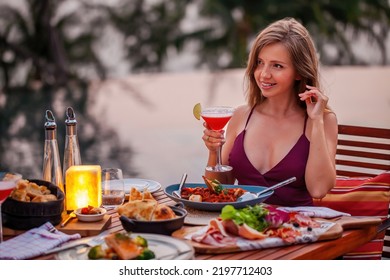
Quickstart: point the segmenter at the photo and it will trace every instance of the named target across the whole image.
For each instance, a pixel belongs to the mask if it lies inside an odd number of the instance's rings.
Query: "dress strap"
[[[244,130],[245,129],[246,129],[248,123],[253,112],[255,107],[257,107],[255,106],[257,105],[253,106],[251,110],[249,115],[248,116],[245,126]]]

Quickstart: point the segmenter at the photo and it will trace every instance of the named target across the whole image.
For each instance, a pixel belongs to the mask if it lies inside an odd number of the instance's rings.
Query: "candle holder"
[[[75,165],[68,168],[66,172],[66,201],[65,205],[68,212],[90,205],[94,207],[100,207],[102,202],[101,177],[101,167],[98,165]]]

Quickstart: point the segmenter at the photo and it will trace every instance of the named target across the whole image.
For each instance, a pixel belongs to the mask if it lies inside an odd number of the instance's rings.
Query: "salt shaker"
[[[45,119],[45,137],[44,150],[43,173],[43,180],[53,183],[57,186],[64,192],[64,188],[60,157],[59,158],[59,153],[56,133],[57,127],[53,113],[49,110],[46,110]]]
[[[63,169],[63,178],[66,178],[66,170],[70,167],[74,165],[81,165],[81,159],[79,146],[77,134],[77,123],[75,115],[73,108],[68,107],[66,111],[66,121],[65,119],[66,130],[64,154]]]

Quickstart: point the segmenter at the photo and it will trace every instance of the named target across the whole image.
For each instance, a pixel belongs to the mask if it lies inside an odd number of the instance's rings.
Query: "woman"
[[[294,206],[313,205],[312,198],[322,198],[334,186],[336,177],[335,162],[337,139],[337,117],[327,106],[328,99],[320,90],[318,67],[318,60],[313,42],[307,30],[294,19],[286,18],[270,25],[257,36],[249,55],[245,76],[248,87],[247,92],[247,104],[236,109],[228,125],[225,139],[223,131],[218,132],[210,130],[205,123],[203,139],[209,151],[208,165],[215,165],[217,148],[223,144],[222,157],[224,163],[233,167],[232,175],[234,179],[227,183],[232,183],[237,180],[238,184],[270,186],[293,176],[298,177],[295,182],[276,190],[266,203],[279,205]],[[206,171],[206,177],[212,178],[216,175]]]

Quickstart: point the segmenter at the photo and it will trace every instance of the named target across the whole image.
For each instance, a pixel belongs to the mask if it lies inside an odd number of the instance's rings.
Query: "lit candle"
[[[100,207],[102,202],[101,179],[101,167],[98,165],[74,165],[69,168],[66,172],[66,196],[66,203],[65,203],[67,211],[70,211],[90,205],[94,207]]]

